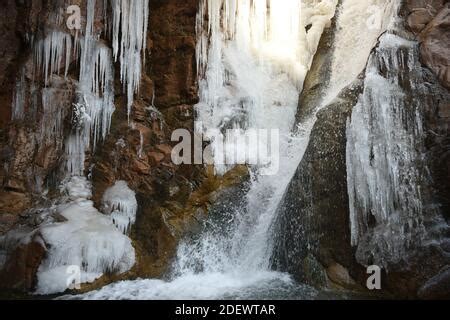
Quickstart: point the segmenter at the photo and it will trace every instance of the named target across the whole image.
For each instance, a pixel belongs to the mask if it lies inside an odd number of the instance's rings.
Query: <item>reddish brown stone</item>
[[[157,165],[164,160],[165,156],[163,153],[155,152],[150,152],[148,155],[152,164],[153,165]]]
[[[41,263],[45,256],[46,250],[40,241],[32,241],[32,242],[18,246],[11,254],[8,259],[4,268],[0,273],[0,287],[5,288],[19,290],[27,292],[35,288],[37,279],[36,278],[37,271]]]
[[[141,159],[136,159],[133,164],[133,168],[132,169],[136,172],[140,174],[146,175],[150,174],[150,172],[151,168],[149,164]]]
[[[450,3],[447,3],[421,33],[419,37],[421,44],[421,57],[424,64],[434,71],[444,86],[450,89]]]
[[[156,148],[160,151],[166,156],[171,155],[172,149],[172,147],[168,145],[157,145]]]
[[[30,198],[26,194],[17,192],[5,191],[0,191],[0,213],[15,214],[19,214],[29,208],[30,204]]]

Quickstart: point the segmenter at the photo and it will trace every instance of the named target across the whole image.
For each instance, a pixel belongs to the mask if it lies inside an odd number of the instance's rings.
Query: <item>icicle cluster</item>
[[[142,68],[142,59],[141,54],[145,56],[146,45],[147,41],[147,33],[149,13],[149,0],[137,0],[133,1],[125,0],[111,0],[113,12],[113,52],[115,60],[119,59],[121,68],[121,80],[128,97],[128,114],[130,113],[134,98],[134,94],[139,90]]]
[[[417,43],[402,38],[396,35],[388,33],[381,36],[379,46],[369,60],[365,76],[365,89],[356,106],[347,127],[347,162],[352,244],[359,245],[357,256],[364,262],[368,263],[371,258],[375,264],[384,265],[386,261],[397,262],[406,257],[409,247],[419,244],[424,237],[424,209],[422,203],[422,186],[426,185],[426,171],[420,151],[423,145],[423,132],[422,123],[423,105],[419,100],[412,101],[408,95],[413,91],[418,97],[426,96],[427,92],[420,66]]]
[[[125,181],[117,181],[114,186],[113,186],[105,191],[102,202],[105,214],[109,215],[113,222],[122,233],[126,234],[131,226],[136,222],[136,214],[138,206],[137,203],[135,193],[130,189]]]
[[[65,68],[64,73],[65,77],[67,76],[73,52],[72,50],[73,46],[72,38],[70,34],[57,30],[53,30],[45,38],[40,40],[36,43],[34,48],[35,60],[35,65],[37,68],[38,73],[43,72],[46,86],[48,83],[51,75],[59,75],[64,63]]]
[[[69,35],[56,31],[50,33],[48,37],[38,43],[35,50],[37,65],[42,67],[47,86],[51,75],[59,74],[65,57],[65,75],[67,76],[72,50],[79,56],[80,72],[73,112],[72,132],[65,142],[66,152],[66,167],[67,178],[62,188],[68,195],[66,203],[57,208],[59,214],[68,220],[61,223],[53,223],[40,228],[42,236],[49,248],[46,259],[39,268],[37,293],[46,294],[59,292],[67,290],[68,266],[81,266],[81,283],[92,282],[106,272],[116,272],[121,273],[129,270],[135,264],[135,253],[129,238],[124,235],[136,220],[137,202],[134,192],[128,188],[125,182],[119,182],[105,193],[104,203],[108,216],[97,211],[90,199],[92,187],[84,176],[86,155],[89,148],[95,150],[97,143],[106,137],[110,129],[112,115],[114,111],[114,60],[120,57],[121,71],[121,79],[127,89],[129,111],[132,104],[134,94],[138,89],[141,76],[141,54],[145,51],[148,16],[148,0],[135,0],[131,1],[111,0],[113,15],[113,50],[99,40],[100,36],[94,28],[96,0],[88,0],[85,31],[82,36],[73,42]],[[45,88],[43,94],[44,112],[54,113],[57,105],[54,94],[54,88]],[[53,127],[42,127],[43,135],[62,134],[60,123],[56,122]],[[107,13],[107,0],[104,4],[105,21]]]
[[[85,153],[89,147],[95,148],[98,141],[105,138],[109,132],[113,112],[115,111],[114,100],[114,78],[113,63],[111,49],[99,41],[97,35],[94,34],[94,26],[95,0],[88,0],[86,27],[84,37],[80,39],[81,58],[80,61],[80,71],[78,91],[78,100],[74,107],[74,112],[77,116],[78,120],[83,119],[77,123],[78,127],[66,141],[66,147],[67,161],[66,168],[71,176],[83,175],[84,167]]]

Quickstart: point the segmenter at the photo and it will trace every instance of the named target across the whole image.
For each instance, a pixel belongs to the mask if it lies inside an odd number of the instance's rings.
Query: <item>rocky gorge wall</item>
[[[279,269],[290,272],[298,279],[318,287],[336,288],[366,291],[367,266],[375,264],[383,268],[382,296],[434,298],[448,297],[449,279],[448,224],[448,162],[449,95],[446,77],[449,56],[448,1],[403,1],[400,10],[399,27],[381,36],[380,41],[372,53],[366,71],[333,102],[320,111],[305,155],[279,209],[277,251],[273,264]],[[374,73],[398,85],[394,92],[405,92],[398,105],[397,98],[389,98],[385,108],[399,108],[390,115],[401,114],[401,126],[409,132],[398,136],[392,144],[388,140],[376,142],[373,146],[387,146],[384,150],[377,150],[367,154],[369,166],[360,173],[367,181],[355,181],[355,163],[350,161],[370,143],[369,141],[353,150],[349,134],[350,123],[357,121],[357,106],[362,103],[368,106],[362,113],[361,126],[355,129],[355,139],[366,137],[386,139],[396,134],[377,132],[378,121],[384,117],[378,103],[391,94],[385,84],[379,92],[373,78]],[[406,149],[402,151],[403,157],[393,176],[409,176],[404,184],[412,183],[407,192],[411,196],[415,187],[419,187],[422,206],[417,210],[401,204],[401,199],[392,200],[395,218],[380,217],[381,208],[369,208],[373,200],[363,199],[367,182],[370,190],[380,190],[377,202],[384,204],[383,195],[401,194],[401,181],[396,189],[389,191],[381,182],[373,189],[369,186],[391,168],[373,175],[370,170],[378,170],[382,164],[376,162],[389,153],[388,166],[396,162],[395,154],[388,151],[390,147],[401,148],[404,138],[412,139],[417,155],[408,158]],[[326,81],[328,75],[320,74],[324,79],[318,87],[314,80],[309,80],[302,95],[298,118],[302,118],[314,104],[319,104],[321,95],[317,93]],[[405,119],[418,116],[414,106],[418,106],[422,118],[423,130],[414,139],[414,126]],[[322,65],[328,55],[321,53],[314,64]],[[334,48],[328,40],[321,47],[334,52]],[[406,224],[406,229],[391,229],[397,224]],[[354,241],[355,229],[359,231],[360,240]],[[412,167],[420,173],[407,173]],[[356,212],[363,212],[361,216],[351,216]],[[409,224],[410,219],[417,219],[417,223]],[[394,124],[387,121],[385,129]],[[352,191],[360,200],[356,203]],[[415,174],[422,180],[413,180]],[[412,159],[416,162],[406,165]],[[411,198],[407,203],[413,205]]]
[[[398,84],[398,90],[405,94],[398,110],[408,119],[415,115],[413,107],[420,105],[423,128],[419,143],[415,144],[421,176],[427,178],[419,182],[423,206],[419,215],[402,212],[399,219],[402,232],[409,235],[411,230],[426,230],[426,237],[408,238],[408,243],[399,242],[405,259],[392,260],[391,247],[383,247],[391,238],[376,237],[386,231],[397,231],[368,207],[359,206],[348,196],[353,180],[349,179],[349,122],[363,115],[373,123],[378,119],[375,107],[363,101],[370,88],[367,70],[318,113],[307,151],[286,193],[279,211],[274,268],[292,273],[298,280],[320,288],[333,288],[365,292],[366,266],[375,263],[384,266],[382,292],[388,296],[433,298],[448,297],[450,247],[448,226],[450,198],[449,135],[450,114],[449,93],[449,1],[403,0],[400,12],[401,28],[390,34],[405,40],[395,51],[395,55],[378,43],[370,55],[377,74]],[[222,177],[216,177],[211,169],[200,166],[173,166],[170,156],[172,149],[171,132],[179,127],[193,130],[194,106],[198,101],[197,74],[195,57],[197,0],[151,0],[146,55],[138,93],[134,97],[130,115],[127,111],[128,98],[121,82],[119,62],[114,65],[115,111],[112,117],[110,132],[95,150],[89,149],[86,155],[85,172],[92,184],[92,198],[96,208],[101,208],[103,194],[118,181],[125,181],[136,194],[138,206],[136,221],[130,233],[137,260],[135,267],[123,274],[107,273],[96,282],[83,288],[87,290],[118,280],[161,276],[170,264],[178,242],[186,233],[195,232],[222,189],[241,182],[247,171],[242,166]],[[0,239],[13,230],[36,230],[42,223],[42,208],[51,207],[61,195],[62,168],[65,164],[65,141],[71,130],[79,66],[77,61],[62,62],[58,71],[62,75],[67,66],[67,77],[53,77],[51,92],[46,92],[44,80],[34,81],[34,40],[44,38],[55,25],[53,12],[67,5],[64,0],[43,0],[29,1],[7,0],[0,5]],[[0,290],[33,291],[36,286],[36,274],[51,248],[37,233],[25,241],[29,233],[0,246]],[[335,20],[324,34],[301,96],[297,122],[303,121],[320,104],[330,79],[329,70],[332,63],[336,26]],[[105,28],[103,1],[97,1],[94,26],[97,31]],[[58,102],[58,108],[46,108],[43,102],[46,96]],[[87,0],[74,0],[85,16]],[[111,48],[112,39],[103,33],[100,42]],[[14,105],[21,105],[24,117],[15,115]],[[365,126],[370,135],[375,136],[376,128]],[[421,79],[420,91],[410,85]],[[52,218],[58,223],[65,218],[55,214]],[[362,157],[370,163],[375,163],[375,157]],[[397,61],[412,63],[395,67]],[[408,224],[411,215],[419,220]],[[406,132],[413,130],[406,121]]]
[[[192,132],[194,116],[193,106],[197,101],[197,75],[195,58],[197,1],[160,0],[150,2],[146,53],[139,91],[135,96],[130,115],[127,112],[128,97],[121,84],[119,62],[115,66],[115,111],[112,117],[110,132],[97,148],[88,150],[85,161],[86,174],[92,182],[92,199],[98,209],[102,206],[102,194],[117,181],[125,181],[136,194],[138,209],[135,226],[130,233],[138,260],[131,271],[121,275],[107,274],[96,283],[100,284],[121,278],[158,277],[165,271],[175,251],[177,241],[187,232],[193,230],[206,212],[210,194],[216,194],[223,186],[237,182],[233,173],[220,179],[201,166],[174,166],[171,160],[172,143],[171,138],[172,130],[185,127]],[[9,231],[22,229],[33,230],[42,224],[39,208],[50,207],[60,196],[60,184],[64,177],[62,171],[65,161],[65,142],[73,122],[73,106],[77,90],[78,61],[72,60],[61,63],[55,73],[61,74],[67,68],[67,77],[52,77],[51,101],[47,100],[44,79],[36,79],[34,72],[34,41],[45,37],[56,28],[60,28],[74,39],[79,35],[68,29],[54,16],[70,4],[80,5],[84,28],[88,0],[67,2],[63,0],[16,1],[10,0],[1,3],[1,31],[0,142],[1,165],[0,174],[0,236],[5,236]],[[2,241],[0,284],[2,288],[27,292],[36,288],[36,272],[48,253],[48,245],[35,235],[30,242],[15,238],[12,244]],[[97,1],[94,14],[94,30],[104,30],[108,12],[102,1]],[[19,103],[23,114],[15,117],[17,97],[25,97]],[[101,40],[110,47],[112,39],[102,32]],[[56,101],[57,107],[49,110],[52,101]]]

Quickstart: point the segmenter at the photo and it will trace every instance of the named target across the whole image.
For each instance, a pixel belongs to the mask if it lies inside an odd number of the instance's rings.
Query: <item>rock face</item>
[[[157,0],[150,3],[150,8],[151,16],[150,20],[151,48],[151,57],[155,62],[149,70],[149,74],[155,85],[155,102],[159,109],[166,109],[174,106],[191,105],[198,102],[197,85],[197,76],[195,52],[196,42],[195,21],[197,12],[198,0],[174,1]]]
[[[135,97],[129,119],[126,110],[127,97],[122,93],[119,70],[114,78],[116,89],[116,111],[113,115],[111,131],[106,140],[86,155],[86,174],[92,179],[94,203],[100,208],[103,193],[117,181],[124,180],[135,193],[138,201],[137,221],[130,234],[137,253],[137,265],[121,278],[158,277],[167,269],[179,238],[195,229],[210,205],[210,198],[220,190],[239,182],[244,173],[238,169],[229,176],[218,178],[201,166],[174,166],[171,160],[172,147],[171,134],[174,129],[185,128],[193,133],[194,125],[193,105],[198,101],[195,50],[196,43],[195,24],[198,1],[159,0],[150,2],[146,63],[142,75],[140,91]],[[64,142],[70,130],[74,96],[79,66],[75,61],[70,61],[68,79],[53,77],[48,99],[58,102],[58,109],[47,108],[52,103],[43,103],[42,94],[32,90],[34,58],[30,48],[29,35],[41,36],[53,27],[53,12],[58,12],[64,1],[8,1],[1,3],[1,15],[7,15],[0,22],[0,128],[0,237],[20,226],[35,227],[40,223],[35,212],[29,208],[47,206],[60,196],[61,171],[64,166]],[[17,245],[8,251],[0,275],[5,281],[0,281],[1,288],[28,291],[34,289],[36,272],[46,252],[45,248],[32,241],[29,245]],[[94,17],[94,30],[103,29],[103,1],[97,1]],[[16,92],[23,92],[23,117],[14,117],[13,108]],[[87,8],[87,0],[76,1],[84,15]],[[100,280],[101,285],[118,278],[107,276]],[[60,122],[61,126],[56,128],[51,125]],[[43,83],[35,83],[37,87],[43,87]]]
[[[333,103],[319,112],[305,155],[286,193],[279,210],[278,228],[274,264],[277,269],[291,272],[298,279],[318,287],[364,290],[367,278],[366,265],[377,264],[383,266],[382,289],[379,293],[403,297],[439,298],[448,297],[448,281],[445,266],[449,265],[447,242],[449,228],[444,219],[449,217],[448,196],[448,159],[449,119],[447,114],[450,98],[443,70],[447,64],[441,57],[448,43],[444,19],[447,6],[443,1],[406,1],[400,13],[417,37],[418,43],[410,42],[415,36],[399,29],[388,41],[385,35],[382,46],[397,49],[388,54],[378,49],[372,53],[372,60],[379,59],[377,70],[371,70],[361,76],[364,83],[357,82],[343,91]],[[408,118],[413,119],[415,115],[414,106],[418,106],[422,118],[423,132],[415,141],[411,132],[405,136],[413,141],[418,152],[415,170],[420,172],[414,188],[420,186],[423,206],[419,211],[406,211],[387,225],[376,209],[370,212],[371,200],[354,210],[363,210],[369,208],[365,219],[357,222],[362,228],[356,241],[350,201],[348,194],[349,182],[354,183],[354,164],[348,161],[356,151],[348,152],[348,121],[353,121],[355,105],[365,99],[370,107],[361,114],[361,130],[354,133],[365,138],[364,127],[369,128],[368,137],[377,137],[375,132],[382,115],[373,116],[380,100],[370,100],[376,95],[376,80],[372,84],[365,78],[377,74],[398,84],[396,92],[405,91],[401,112],[405,127],[400,130],[412,130],[413,126],[406,124]],[[316,86],[306,84],[301,100],[308,106],[321,100]],[[396,242],[395,237],[400,231],[394,232],[391,240],[389,228],[398,223],[406,223],[410,220],[422,221],[400,232],[405,236]],[[364,183],[360,182],[354,191],[360,199],[365,194]],[[375,164],[383,155],[378,148],[369,162]],[[379,144],[372,146],[379,148],[389,136],[378,132]],[[361,172],[362,176],[371,176],[370,170],[378,170],[378,164]],[[361,90],[374,90],[372,98],[364,98]],[[402,140],[395,140],[393,144],[401,148]],[[399,188],[386,194],[401,194]],[[327,58],[322,58],[315,62],[320,66]],[[393,164],[396,158],[391,158],[389,164]],[[394,246],[388,244],[394,238]],[[392,100],[390,106],[399,102]],[[400,208],[401,199],[397,199]]]
[[[448,89],[450,88],[450,15],[450,3],[444,0],[424,1],[419,1],[407,0],[403,11],[408,23],[408,27],[412,30],[420,44],[420,51],[422,63],[436,74],[442,85]],[[450,170],[448,166],[450,162],[448,151],[450,147],[448,139],[450,123],[450,104],[448,100],[443,99],[434,106],[430,105],[429,116],[427,123],[429,130],[435,133],[427,138],[427,143],[431,152],[430,156],[433,160],[432,169],[433,178],[435,182],[435,188],[437,191],[437,201],[442,205],[442,210],[446,215],[447,219],[450,218]]]
[[[46,249],[43,245],[42,241],[31,241],[30,243],[18,245],[11,254],[7,262],[3,267],[3,271],[0,273],[1,289],[8,288],[18,291],[26,292],[31,288],[35,288],[37,279],[36,274],[39,267],[45,256]]]
[[[450,291],[450,267],[446,266],[440,273],[435,276],[427,281],[420,289],[418,293],[419,297],[423,299],[447,299]]]
[[[327,278],[318,282],[317,275],[327,273],[327,269],[333,274],[334,266],[339,265],[352,270],[354,274],[360,272],[354,257],[354,250],[351,246],[350,233],[349,206],[347,192],[346,161],[346,123],[362,89],[361,79],[341,94],[334,103],[320,111],[317,116],[318,120],[311,134],[311,139],[302,161],[286,193],[279,211],[277,250],[275,265],[280,269],[295,275],[300,281],[323,287],[328,285]],[[315,260],[319,263],[310,263]]]
[[[431,1],[419,0],[408,0],[406,3],[405,13],[407,16],[407,21],[410,28],[419,39],[421,47],[421,55],[422,62],[434,72],[445,87],[450,88],[450,2],[443,0],[435,0]]]

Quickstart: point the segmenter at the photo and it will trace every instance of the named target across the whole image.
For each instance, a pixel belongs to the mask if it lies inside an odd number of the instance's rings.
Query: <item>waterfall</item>
[[[276,279],[284,283],[288,280],[286,275],[269,272],[273,237],[271,230],[277,207],[306,147],[312,122],[302,123],[304,131],[295,136],[291,134],[303,81],[318,45],[320,36],[334,14],[336,1],[306,2],[294,0],[285,2],[275,1],[202,1],[198,19],[200,75],[200,102],[197,107],[198,119],[206,129],[216,129],[239,128],[280,129],[280,170],[273,176],[262,175],[259,166],[252,167],[248,191],[242,198],[234,199],[237,203],[209,221],[204,233],[196,240],[183,242],[179,247],[177,261],[174,266],[174,273],[179,276],[200,272],[204,274],[220,274],[239,280],[257,278],[259,282]],[[206,6],[208,10],[208,24],[204,25],[202,14]],[[219,163],[215,163],[218,174],[228,170]],[[224,147],[224,153],[235,149]],[[308,33],[305,27],[312,23]]]
[[[331,0],[316,2],[293,0],[285,1],[265,0],[255,1],[217,0],[201,1],[197,22],[198,45],[197,52],[200,102],[196,107],[198,130],[211,140],[213,145],[215,166],[217,173],[222,174],[230,169],[231,165],[223,165],[230,151],[237,150],[236,141],[228,141],[223,148],[216,147],[215,138],[208,133],[213,129],[218,130],[223,134],[228,129],[278,129],[286,141],[294,124],[300,91],[323,31],[333,15],[337,1]],[[308,33],[305,27],[311,24]]]
[[[310,298],[314,292],[294,283],[289,275],[271,271],[272,227],[278,205],[294,172],[304,153],[314,121],[310,119],[301,125],[297,135],[292,135],[299,96],[305,76],[310,67],[322,33],[334,15],[337,1],[262,0],[256,1],[218,0],[201,0],[197,20],[197,55],[200,91],[200,101],[196,108],[197,120],[200,125],[196,129],[207,137],[210,130],[217,130],[222,133],[228,129],[278,129],[280,133],[280,170],[273,176],[261,174],[261,166],[255,165],[250,168],[251,176],[248,186],[217,209],[212,209],[201,233],[194,238],[188,237],[180,243],[175,260],[167,280],[144,280],[115,284],[83,296],[88,299],[97,299],[101,297],[139,299],[210,299],[232,297],[283,297]],[[233,166],[222,165],[221,157],[226,157],[228,150],[235,151],[233,145],[223,148],[225,154],[214,154],[214,163],[217,174],[223,174]]]
[[[342,90],[351,84],[365,68],[371,51],[376,45],[379,37],[391,24],[393,17],[393,13],[398,10],[398,5],[396,0],[369,0],[365,1],[353,0],[344,0],[341,5],[341,9],[337,18],[337,27],[335,38],[333,45],[334,49],[333,56],[329,78],[329,84],[322,102],[321,107],[325,106],[332,102]]]

